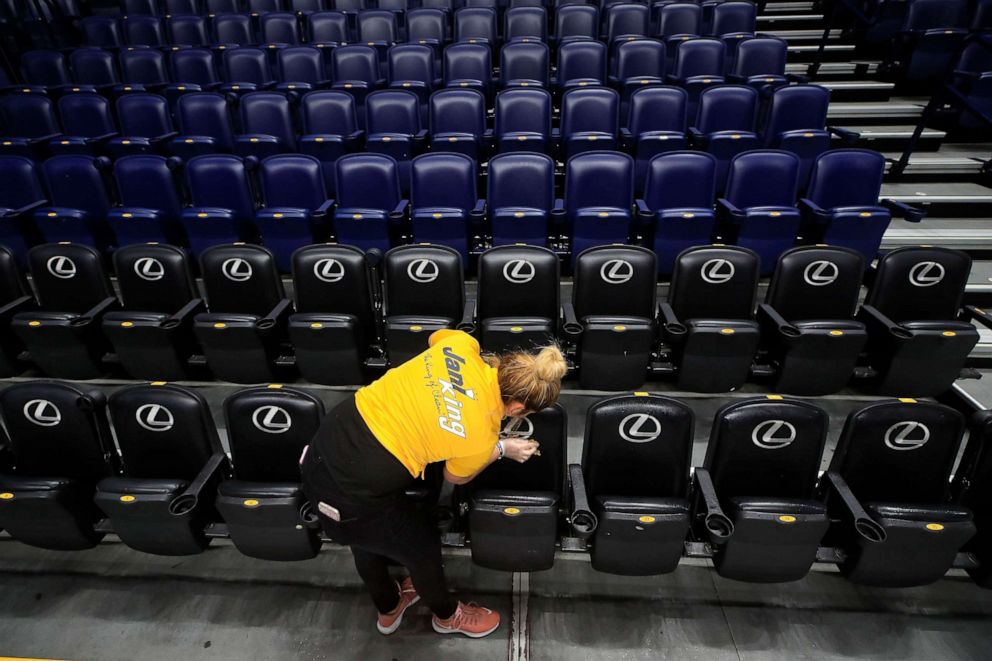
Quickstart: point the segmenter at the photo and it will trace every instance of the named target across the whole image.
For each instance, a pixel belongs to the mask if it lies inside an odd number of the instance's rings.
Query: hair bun
[[[534,356],[534,368],[538,378],[544,381],[556,382],[561,380],[567,372],[567,363],[560,349],[557,345],[552,344],[544,347]]]

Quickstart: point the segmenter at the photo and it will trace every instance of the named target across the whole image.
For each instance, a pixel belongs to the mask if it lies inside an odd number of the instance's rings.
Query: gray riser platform
[[[760,31],[779,37],[788,41],[790,45],[818,45],[824,31],[823,25],[812,27],[808,27],[804,29],[760,29],[762,26],[759,27]],[[843,34],[838,28],[830,31],[830,40],[835,41],[839,40]]]
[[[855,124],[863,126],[874,125],[886,125],[890,126],[902,124],[915,125],[923,110],[923,105],[913,102],[905,102],[893,100],[885,103],[877,102],[838,102],[832,101],[828,109],[828,121],[833,125],[843,126],[847,124]]]
[[[929,218],[992,218],[992,189],[973,183],[908,183],[883,183],[881,197],[893,199],[924,208]],[[918,225],[919,229],[940,229],[938,223],[926,223]],[[980,224],[965,229],[982,229]],[[988,221],[991,229],[992,221]]]
[[[818,29],[822,31],[825,27],[823,15],[815,13],[787,13],[781,12],[767,13],[757,16],[757,32],[769,32],[779,30],[811,30]]]
[[[823,80],[817,79],[815,82],[831,91],[831,102],[876,101],[888,101],[895,88],[894,84],[875,80]]]
[[[808,62],[814,62],[818,48],[818,42],[790,42],[788,52],[788,59],[789,63]],[[824,50],[823,62],[850,62],[854,56],[855,50],[854,45],[833,43],[835,44],[828,44]]]
[[[911,138],[915,127],[911,125],[879,125],[865,126],[842,121],[831,121],[832,125],[855,131],[861,134],[860,146],[879,151],[901,151]],[[918,144],[918,151],[931,152],[939,149],[945,136],[944,132],[932,129],[925,129]]]

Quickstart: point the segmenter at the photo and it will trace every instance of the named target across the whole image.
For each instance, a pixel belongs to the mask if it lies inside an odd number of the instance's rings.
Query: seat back
[[[956,249],[933,247],[903,247],[888,252],[879,261],[875,275],[865,303],[876,308],[897,323],[906,320],[956,320],[961,306],[971,267],[972,259],[965,253]]]
[[[541,85],[548,86],[550,74],[549,67],[549,50],[546,44],[539,42],[512,42],[502,48],[500,54],[500,82],[505,85],[511,81],[535,81]]]
[[[694,125],[700,132],[707,134],[726,130],[753,131],[756,123],[759,96],[757,90],[751,87],[740,85],[723,85],[706,89],[701,93]]]
[[[25,80],[29,84],[46,86],[57,86],[66,85],[71,82],[68,68],[61,52],[52,50],[32,50],[24,53],[21,57],[20,69]]]
[[[383,265],[384,289],[384,312],[386,316],[419,315],[459,320],[463,313],[465,295],[463,269],[459,252],[444,246],[408,245],[394,248],[386,253]]]
[[[563,137],[582,132],[600,132],[616,135],[619,129],[619,94],[614,90],[604,87],[571,89],[563,95],[561,110],[561,130]]]
[[[558,257],[548,249],[534,246],[500,246],[484,251],[479,260],[478,297],[478,319],[485,319],[501,317],[536,317],[554,320],[559,317],[559,275],[560,267]]]
[[[457,209],[467,212],[473,209],[476,203],[476,170],[475,161],[466,155],[444,152],[423,154],[413,159],[411,170],[411,205],[413,209],[430,208],[442,208]]]
[[[787,58],[788,44],[785,40],[776,37],[766,36],[744,39],[737,47],[732,73],[745,78],[764,74],[775,75],[784,75]]]
[[[29,291],[25,280],[20,270],[19,265],[14,253],[9,247],[0,245],[0,305],[6,304],[25,295]]]
[[[111,115],[110,102],[104,97],[98,94],[80,93],[66,95],[59,99],[58,105],[64,131],[69,135],[83,137],[95,137],[117,132]]]
[[[636,3],[618,3],[606,8],[606,33],[608,41],[612,42],[621,37],[634,36],[647,36],[650,22],[650,10],[648,6]]]
[[[558,50],[558,78],[559,84],[563,84],[571,80],[586,79],[598,81],[601,85],[605,82],[607,71],[607,46],[599,41],[581,41],[577,40],[564,43]]]
[[[0,118],[7,136],[24,138],[39,138],[61,133],[56,116],[54,103],[46,96],[35,94],[10,95],[2,99],[0,107]]]
[[[221,154],[208,154],[195,157],[186,164],[186,181],[193,205],[197,207],[211,207],[231,210],[237,218],[246,219],[253,217],[255,208],[247,171],[242,160],[236,156]]]
[[[176,114],[181,132],[188,135],[208,136],[215,139],[220,150],[232,150],[234,141],[227,101],[223,95],[211,93],[193,93],[181,96],[177,102]]]
[[[0,208],[9,209],[19,209],[47,198],[38,175],[38,167],[34,161],[23,156],[0,156],[0,178],[5,184],[0,190]]]
[[[299,389],[276,386],[259,386],[240,390],[226,399],[223,406],[236,479],[259,482],[300,482],[299,458],[304,447],[311,441],[318,429],[325,412],[322,402],[312,394]]]
[[[417,81],[422,82],[429,88],[434,84],[434,53],[430,47],[417,44],[400,44],[390,48],[388,55],[388,66],[389,78],[390,82],[409,81]]]
[[[554,34],[560,42],[569,38],[580,38],[597,39],[599,31],[599,11],[596,6],[585,4],[560,6],[555,13],[555,19]]]
[[[828,209],[840,207],[877,207],[885,168],[885,159],[881,154],[872,150],[856,149],[838,149],[824,152],[814,162],[805,196],[819,206]]]
[[[567,416],[564,408],[558,403],[551,407],[523,418],[510,433],[516,438],[532,439],[540,443],[540,454],[532,456],[527,462],[498,461],[492,464],[469,483],[470,494],[482,490],[547,492],[562,494],[566,465],[567,435]],[[502,425],[503,430],[511,429],[511,419],[504,419]]]
[[[103,219],[112,205],[96,158],[80,155],[63,155],[48,159],[42,165],[42,173],[52,206],[82,210],[90,214],[96,219]]]
[[[445,133],[464,133],[481,138],[485,134],[486,116],[486,105],[485,98],[480,92],[470,89],[444,89],[433,93],[430,98],[429,107],[429,120],[431,133],[435,135]]]
[[[421,129],[420,105],[418,97],[414,93],[403,90],[381,90],[372,93],[367,96],[365,104],[366,120],[366,128],[369,134],[384,133],[397,133],[407,135],[416,135]]]
[[[552,101],[550,93],[544,90],[516,88],[502,91],[497,95],[495,103],[495,133],[497,137],[514,132],[532,132],[547,136],[551,135],[552,111]]]
[[[318,85],[327,79],[324,69],[324,61],[320,51],[316,48],[308,46],[296,46],[278,50],[277,63],[280,80],[289,83],[304,83],[312,85]]]
[[[83,35],[83,42],[84,46],[99,48],[115,48],[124,44],[118,17],[114,16],[88,16],[80,19],[80,25]]]
[[[480,81],[483,87],[487,89],[491,86],[492,69],[490,48],[484,45],[472,43],[454,43],[444,49],[443,58],[443,75],[446,83],[455,80],[467,81],[472,80]]]
[[[754,33],[756,29],[756,5],[751,2],[725,2],[717,5],[713,8],[712,26],[708,32],[713,35],[724,35],[736,33]]]
[[[282,94],[274,92],[252,92],[241,98],[239,108],[241,125],[245,133],[270,135],[276,137],[284,145],[292,145],[295,141],[295,133],[288,99]]]
[[[753,313],[761,261],[756,253],[746,248],[729,246],[700,246],[685,250],[677,257],[673,270],[668,300],[680,321],[695,319],[750,319]]]
[[[396,42],[398,32],[395,14],[388,10],[364,10],[359,12],[357,25],[359,42],[386,42],[390,44]]]
[[[148,15],[139,15],[135,16],[123,16],[122,21],[122,27],[126,44],[133,46],[142,46],[157,47],[165,44],[165,37],[161,17]]]
[[[673,75],[680,79],[692,76],[722,76],[724,67],[725,51],[724,42],[718,39],[704,38],[697,38],[680,42],[677,46]]]
[[[95,48],[81,48],[70,52],[69,60],[75,82],[82,84],[97,85],[110,85],[119,82],[116,65],[110,52]]]
[[[298,44],[300,40],[296,17],[294,13],[277,11],[264,14],[259,19],[261,38],[264,43]]]
[[[651,39],[638,39],[617,44],[613,60],[613,70],[616,78],[622,81],[641,78],[655,78],[664,79],[666,71],[666,56],[665,45],[659,41]]]
[[[7,386],[0,394],[0,412],[10,443],[15,473],[24,476],[47,476],[76,479],[93,483],[112,474],[113,444],[106,421],[106,397],[98,390],[85,390],[76,385],[65,382],[33,380]]]
[[[408,11],[405,16],[406,20],[407,40],[412,43],[425,43],[425,40],[436,40],[439,44],[443,44],[447,36],[446,26],[447,22],[445,10],[437,8],[424,7]]]
[[[765,301],[789,321],[816,319],[835,320],[845,320],[853,317],[858,303],[864,266],[864,261],[860,254],[847,248],[822,246],[807,246],[791,249],[781,255],[775,268]]]
[[[82,314],[107,298],[115,296],[110,282],[103,268],[100,253],[95,249],[85,245],[64,243],[50,243],[33,247],[28,254],[28,265],[39,304],[44,310]]]
[[[455,41],[467,41],[471,43],[471,39],[480,39],[492,42],[496,40],[497,32],[496,22],[497,18],[495,9],[488,7],[464,7],[455,11],[454,16],[454,35]]]
[[[649,209],[654,211],[683,208],[710,209],[713,205],[715,190],[716,159],[712,155],[694,151],[677,151],[664,153],[653,158],[648,165],[643,198]],[[652,90],[640,90],[635,97],[643,92]]]
[[[630,97],[627,126],[631,133],[635,135],[650,131],[670,131],[684,133],[686,129],[688,96],[684,89],[676,87],[653,86],[636,90]]]
[[[965,422],[963,416],[954,409],[940,404],[927,402],[886,401],[869,405],[848,415],[830,465],[830,470],[839,472],[860,502],[916,503],[933,505],[946,501],[951,471],[961,445]]]
[[[213,246],[203,251],[199,257],[204,289],[212,313],[237,313],[261,316],[268,314],[283,297],[283,286],[272,253],[265,248],[255,245],[230,244]]]
[[[122,82],[131,84],[144,85],[164,84],[169,82],[164,53],[156,49],[149,48],[121,51],[119,58],[120,62]]]
[[[198,295],[187,255],[183,249],[173,246],[157,244],[136,244],[119,248],[113,254],[114,269],[117,276],[124,310],[175,313]]]
[[[256,39],[252,35],[251,18],[248,14],[228,13],[218,13],[214,19],[214,32],[216,42],[223,44],[248,45],[256,43]]]
[[[581,153],[569,159],[566,165],[565,196],[565,207],[570,211],[586,208],[602,207],[629,210],[633,203],[633,177],[634,163],[631,157],[620,152],[597,151]]]
[[[773,150],[753,150],[737,155],[730,163],[725,198],[740,209],[765,206],[791,207],[795,205],[798,184],[799,158],[789,152]]]
[[[172,132],[173,128],[171,116],[166,99],[160,95],[141,93],[120,96],[116,102],[117,113],[120,122],[122,135],[127,136],[152,138],[162,136]]]
[[[512,39],[523,38],[529,38],[543,40],[547,38],[547,14],[543,7],[523,7],[517,6],[507,10],[504,17],[504,39],[508,41]]]
[[[263,200],[266,207],[280,207],[301,208],[309,210],[316,210],[326,202],[328,198],[324,184],[320,163],[315,157],[299,154],[279,154],[264,159],[259,166],[259,179]]]
[[[194,480],[213,454],[222,450],[208,404],[199,392],[173,385],[172,384],[129,386],[115,392],[109,397],[109,412],[123,460],[125,473],[129,478]]]
[[[223,65],[227,82],[232,83],[249,83],[259,85],[267,85],[273,80],[270,72],[266,54],[263,50],[256,48],[238,48],[223,51]]]
[[[830,417],[823,409],[809,402],[761,397],[728,404],[717,412],[711,431],[704,464],[709,471],[721,500],[739,497],[813,499]]]
[[[300,313],[319,313],[350,314],[356,317],[362,337],[374,339],[376,328],[370,274],[364,253],[357,248],[343,245],[318,244],[304,247],[293,253],[292,268],[296,309]]]
[[[700,6],[694,3],[681,2],[662,6],[659,15],[658,35],[662,37],[670,37],[678,35],[697,35],[701,33],[702,10]]]
[[[397,162],[387,155],[357,153],[343,156],[335,162],[335,187],[338,205],[345,208],[377,209],[390,212],[399,204],[401,197]]]
[[[925,30],[933,28],[949,28],[964,27],[968,3],[961,0],[913,0],[909,5],[903,28],[907,30]]]
[[[206,21],[205,17],[190,15],[172,15],[166,18],[166,25],[170,43],[175,45],[200,46],[209,44]]]
[[[548,155],[522,152],[516,153],[511,152],[495,156],[489,161],[487,203],[491,210],[512,207],[535,209],[547,212],[554,206],[554,162]]]
[[[349,34],[347,16],[343,11],[318,11],[310,14],[307,19],[309,34],[311,43],[329,42],[342,44],[348,42]]]
[[[691,408],[673,399],[655,395],[633,396],[626,395],[606,398],[592,405],[587,411],[582,463],[587,491],[592,496],[679,498],[687,495],[693,435],[694,417]]]
[[[212,52],[205,48],[187,48],[173,51],[171,57],[173,76],[177,83],[187,83],[199,85],[211,85],[220,81],[216,71],[216,66]]]
[[[357,130],[358,125],[354,98],[346,92],[336,91],[312,91],[303,96],[300,111],[303,132],[307,134],[325,134],[349,136]]]
[[[645,248],[632,246],[598,246],[586,250],[578,255],[574,270],[573,302],[576,317],[580,320],[590,316],[629,316],[653,319],[656,311],[656,294],[657,260],[653,252]]]
[[[816,85],[799,85],[778,88],[772,96],[764,133],[768,136],[775,136],[788,131],[806,129],[821,129],[825,126],[830,93],[826,88]]]
[[[177,187],[172,169],[168,160],[162,156],[145,154],[126,156],[114,162],[114,177],[122,206],[144,208],[158,210],[168,219],[178,219],[182,212],[183,204],[181,195]]]

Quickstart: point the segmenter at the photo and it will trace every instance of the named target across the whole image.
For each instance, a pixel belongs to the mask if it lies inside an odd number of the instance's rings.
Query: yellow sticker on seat
[[[650,524],[655,522],[657,518],[647,515],[639,517],[638,521],[645,524]]]
[[[720,330],[721,334],[730,335],[735,333],[734,329],[728,328],[724,328]]]
[[[781,515],[777,518],[780,522],[788,524],[795,523],[797,519],[795,516],[789,515]]]
[[[124,503],[130,503],[135,501],[136,500],[135,496],[131,495],[123,495],[121,496],[120,496],[119,500]]]
[[[519,508],[513,507],[504,508],[503,513],[510,516],[515,516],[521,513]]]
[[[259,505],[259,501],[256,499],[247,499],[243,501],[243,505],[246,507],[251,508],[256,507]]]
[[[944,525],[937,523],[930,523],[926,525],[926,529],[933,532],[939,532],[944,530]]]
[[[2,492],[4,493],[0,493],[0,500],[10,500],[14,498],[14,494],[9,492]]]

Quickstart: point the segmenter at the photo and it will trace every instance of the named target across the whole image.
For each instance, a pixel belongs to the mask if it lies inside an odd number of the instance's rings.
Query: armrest
[[[169,505],[170,513],[177,516],[185,515],[197,507],[202,492],[214,493],[213,484],[226,474],[228,463],[227,456],[222,452],[217,452],[212,455],[194,480],[185,491],[174,499]]]
[[[36,209],[48,204],[48,200],[40,200],[15,210],[11,210],[5,217],[16,217],[33,211]]]
[[[584,330],[583,326],[576,318],[574,307],[571,302],[564,302],[562,306],[563,325],[562,330],[571,340],[577,340]]]
[[[926,216],[926,212],[922,210],[899,201],[888,199],[884,199],[880,202],[895,215],[902,217],[905,221],[917,223],[922,221]]]
[[[857,315],[857,319],[866,325],[869,336],[873,333],[878,334],[885,334],[900,340],[907,340],[913,337],[912,332],[900,326],[883,314],[876,308],[870,305],[863,305]]]
[[[207,308],[202,298],[195,298],[191,300],[179,310],[162,323],[162,327],[168,328],[177,326],[183,324],[186,319],[200,312],[205,312]]]
[[[581,465],[577,464],[569,464],[568,473],[572,508],[569,517],[569,522],[573,536],[582,539],[588,539],[594,534],[598,524],[597,518],[590,508]]]
[[[625,127],[620,127],[620,136],[626,141],[630,141],[634,137],[629,128]]]
[[[664,330],[669,336],[678,337],[684,336],[687,332],[687,328],[678,319],[670,303],[666,302],[659,303],[659,315],[662,321]]]
[[[717,201],[718,210],[723,210],[725,214],[729,215],[736,221],[745,218],[746,214],[725,198],[719,198]]]
[[[357,141],[363,136],[364,132],[363,130],[357,130],[345,136],[345,140],[349,142]]]
[[[476,203],[474,208],[470,211],[470,215],[476,217],[484,217],[486,210],[486,199],[478,199]]]
[[[268,314],[257,322],[257,327],[261,329],[266,329],[275,327],[283,324],[292,312],[292,300],[287,298],[282,298]]]
[[[643,199],[637,198],[639,199],[635,199],[635,205],[638,216],[645,220],[654,219],[657,214],[652,210],[651,210]]]
[[[422,141],[426,140],[428,133],[427,129],[422,129],[413,135],[413,140],[418,141]]]
[[[115,297],[108,297],[96,305],[81,316],[76,318],[72,323],[74,325],[84,325],[89,323],[94,320],[98,320],[112,307],[119,307],[119,300]]]
[[[724,543],[733,535],[734,525],[722,510],[711,476],[706,468],[698,467],[694,471],[696,487],[700,498],[699,502],[705,512],[704,523],[707,535],[711,543],[719,545]]]
[[[403,218],[407,212],[407,208],[409,201],[403,198],[398,204],[389,214],[390,218],[396,219]]]
[[[797,338],[801,336],[801,331],[782,317],[770,304],[762,303],[758,305],[757,316],[759,325],[763,332],[767,331],[772,332],[785,338]]]
[[[315,210],[312,214],[314,216],[326,216],[330,210],[334,205],[334,199],[328,199]]]
[[[705,137],[703,133],[699,129],[695,127],[689,127],[688,132],[694,141],[697,140],[703,140]]]
[[[99,142],[106,141],[118,135],[116,132],[112,132],[101,135],[87,138],[86,139],[87,142]]]
[[[857,533],[869,542],[884,542],[887,536],[884,527],[870,517],[861,505],[841,475],[834,471],[827,471],[824,475],[825,485],[827,489],[826,495],[835,494],[842,508],[844,519],[853,524]]]
[[[992,316],[985,310],[971,305],[969,305],[964,307],[965,313],[965,318],[971,320],[975,321],[986,328],[992,330]],[[0,317],[3,317],[3,310],[0,308]]]
[[[564,205],[564,200],[560,198],[556,198],[553,207],[550,214],[559,216],[564,215],[566,212]]]
[[[462,319],[458,323],[456,326],[456,330],[461,330],[471,334],[475,332],[475,325],[476,301],[472,300],[470,301],[466,301],[463,311]]]
[[[827,126],[827,130],[831,133],[841,138],[844,143],[851,145],[855,144],[860,138],[860,133],[846,129],[837,127]]]
[[[35,302],[33,296],[22,296],[0,307],[0,320],[4,323],[8,323],[16,313],[35,307]]]
[[[825,222],[829,221],[830,216],[828,212],[811,200],[807,198],[801,198],[799,201],[800,210],[806,215],[811,215],[815,217],[818,222]]]

